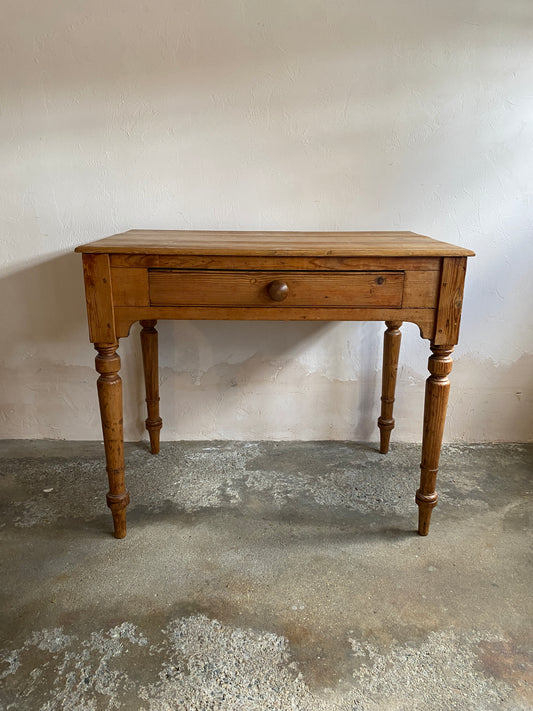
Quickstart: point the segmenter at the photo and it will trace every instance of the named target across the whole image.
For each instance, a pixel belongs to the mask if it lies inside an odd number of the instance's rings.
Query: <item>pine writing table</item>
[[[140,321],[148,417],[146,423],[153,455],[158,453],[160,435],[157,319],[176,319],[364,321],[385,321],[380,431],[380,452],[387,453],[394,423],[393,408],[402,321],[418,324],[422,338],[430,340],[429,376],[426,382],[420,486],[415,496],[419,509],[418,533],[428,534],[432,509],[437,501],[435,487],[448,398],[452,350],[458,339],[467,257],[475,255],[472,251],[410,232],[232,232],[132,230],[78,247],[82,252],[90,339],[97,351],[98,391],[109,486],[106,502],[112,511],[115,537],[122,538],[126,535],[126,509],[130,496],[125,486],[120,361],[117,351],[119,339],[127,336],[133,322]]]

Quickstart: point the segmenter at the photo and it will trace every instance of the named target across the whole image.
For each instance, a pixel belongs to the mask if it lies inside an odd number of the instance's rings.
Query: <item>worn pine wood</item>
[[[113,302],[109,256],[105,254],[83,254],[83,264],[86,300],[90,342],[94,343],[98,342],[111,343],[116,341]]]
[[[123,444],[122,389],[122,382],[119,375],[120,365],[120,358],[116,352],[118,343],[96,343],[95,347],[98,352],[95,361],[97,371],[100,375],[97,385],[109,485],[109,491],[107,495],[107,505],[111,508],[114,525],[114,534],[116,538],[124,538],[126,534],[126,508],[129,503],[129,494],[125,487],[124,455]]]
[[[419,533],[427,535],[431,511],[437,500],[435,485],[449,389],[450,353],[458,338],[466,260],[474,252],[410,232],[317,233],[313,232],[203,232],[134,230],[78,247],[83,256],[90,337],[97,349],[98,388],[110,488],[107,499],[113,514],[117,538],[125,535],[125,514],[129,496],[125,487],[122,436],[122,400],[116,339],[128,335],[131,324],[140,319],[148,414],[147,423],[153,453],[158,449],[160,431],[156,319],[287,320],[378,320],[386,322],[381,415],[379,419],[381,451],[386,452],[394,423],[393,408],[401,322],[417,323],[422,337],[431,341],[430,375],[426,385],[421,481],[416,497],[419,508]]]
[[[112,268],[135,268],[196,269],[221,269],[253,271],[257,270],[322,271],[441,271],[442,257],[360,257],[316,256],[269,256],[253,254],[228,255],[175,255],[111,253],[109,257]]]
[[[439,298],[436,331],[434,342],[439,345],[446,344],[456,345],[458,340],[461,316],[464,284],[466,272],[466,257],[443,259],[440,293]]]
[[[223,271],[149,270],[149,292],[151,305],[162,306],[225,306],[229,307],[264,306],[281,308],[302,306],[319,307],[400,307],[402,303],[404,274],[400,272],[284,272],[280,273],[259,271],[253,272]],[[275,282],[285,283],[287,290],[286,298],[278,300],[271,296],[270,287]]]
[[[158,334],[155,328],[157,321],[153,320],[141,320],[140,324],[142,328],[140,336],[141,340],[145,386],[147,410],[147,418],[145,422],[146,428],[149,434],[151,451],[152,454],[158,454],[160,446],[160,431],[162,427],[162,420],[159,413],[159,400],[158,351]]]
[[[422,304],[436,308],[440,291],[440,272],[433,270],[404,270],[400,268],[392,269],[395,265],[388,260],[388,269],[380,269],[370,270],[371,264],[365,259],[366,268],[358,270],[344,270],[337,272],[348,277],[355,271],[362,273],[371,271],[377,275],[389,272],[403,273],[404,277],[402,306],[415,308]],[[146,306],[150,305],[148,269],[139,267],[111,267],[111,274],[114,304],[124,306]],[[191,269],[189,278],[193,279],[197,271]],[[199,270],[206,274],[211,270]],[[301,270],[300,274],[307,273],[307,270]],[[310,271],[310,276],[317,273]],[[284,273],[283,278],[289,278]],[[402,267],[399,263],[396,267]],[[185,273],[182,269],[179,273]]]
[[[405,272],[402,307],[407,308],[416,308],[423,304],[426,307],[436,308],[438,304],[440,285],[440,272],[436,271],[424,271],[410,270]]]
[[[395,424],[393,413],[399,354],[401,342],[401,321],[387,321],[384,337],[383,363],[382,380],[381,414],[378,420],[378,426],[380,430],[380,453],[388,453],[391,432]]]
[[[426,382],[424,414],[421,471],[420,486],[416,494],[416,502],[419,507],[419,520],[418,531],[421,536],[428,535],[432,510],[437,503],[436,482],[448,400],[450,387],[448,376],[452,368],[452,357],[453,345],[437,345],[432,342],[431,347],[433,354],[429,357],[428,366],[430,374]]]
[[[221,255],[298,256],[335,256],[348,257],[419,256],[434,257],[457,256],[474,256],[470,250],[433,239],[427,236],[409,232],[267,232],[209,231],[142,230],[132,230],[77,247],[78,252],[171,255]]]
[[[149,307],[129,307],[115,306],[115,319],[118,338],[127,337],[132,324],[142,319],[173,320],[214,320],[307,321],[374,321],[399,320],[416,324],[419,328],[421,337],[427,339],[432,339],[435,330],[436,310],[419,308],[394,308],[290,307],[280,308],[276,306],[252,307],[241,308],[237,307],[188,306],[178,307],[153,306]]]
[[[148,270],[141,268],[115,268],[111,267],[111,274],[114,304],[125,306],[149,306],[150,302],[149,296],[148,277]]]
[[[113,287],[113,301],[116,306],[150,306],[150,294],[148,276],[149,272],[147,268],[133,267],[111,267],[111,279]],[[394,271],[404,273],[402,308],[417,308],[421,303],[433,308],[437,307],[440,290],[440,272],[431,270],[414,270],[404,271],[400,269],[381,269],[374,272],[377,277],[387,271]],[[191,281],[195,281],[196,270],[191,270],[188,277]],[[343,272],[343,281],[348,284],[345,278],[352,274],[354,270]],[[286,280],[288,275],[277,272],[279,279]],[[313,279],[313,272],[309,272],[309,279]],[[369,272],[367,268],[359,272]],[[206,275],[209,270],[201,270]],[[314,285],[313,291],[317,290]],[[212,270],[216,272],[221,270]]]

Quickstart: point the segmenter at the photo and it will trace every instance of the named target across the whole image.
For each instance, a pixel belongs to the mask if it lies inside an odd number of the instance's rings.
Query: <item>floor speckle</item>
[[[439,499],[428,538],[416,536],[416,491],[420,449],[413,445],[395,445],[385,458],[372,445],[341,442],[288,443],[188,442],[162,444],[160,456],[152,457],[143,443],[126,446],[127,480],[131,495],[127,538],[119,542],[110,536],[111,519],[105,504],[106,480],[100,443],[0,441],[0,559],[3,583],[0,589],[0,711],[124,709],[207,711],[278,709],[285,711],[524,710],[533,708],[531,521],[533,445],[451,445],[444,448],[439,479]]]

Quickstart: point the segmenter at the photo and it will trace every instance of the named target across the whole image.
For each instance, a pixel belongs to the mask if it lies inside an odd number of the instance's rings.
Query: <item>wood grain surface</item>
[[[76,252],[175,255],[222,255],[307,256],[474,256],[473,251],[410,232],[278,232],[132,230],[79,246]]]
[[[404,272],[260,272],[204,271],[150,270],[149,275],[149,292],[151,305],[160,306],[267,306],[274,308],[305,306],[337,307],[341,306],[370,307],[400,307],[402,303]],[[268,287],[276,281],[287,285],[287,296],[281,302],[271,297]]]
[[[297,256],[231,255],[168,255],[146,254],[121,254],[113,253],[109,255],[111,268],[142,268],[196,269],[259,270],[317,271],[364,271],[373,270],[396,271],[441,271],[442,257],[363,257]]]

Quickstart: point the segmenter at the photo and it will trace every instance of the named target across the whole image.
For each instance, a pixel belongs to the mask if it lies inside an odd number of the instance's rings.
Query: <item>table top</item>
[[[244,256],[242,255],[283,256],[389,257],[393,256],[406,257],[440,257],[475,256],[473,251],[409,231],[343,232],[219,231],[143,230],[134,229],[77,247],[75,251],[85,253],[132,254]]]

